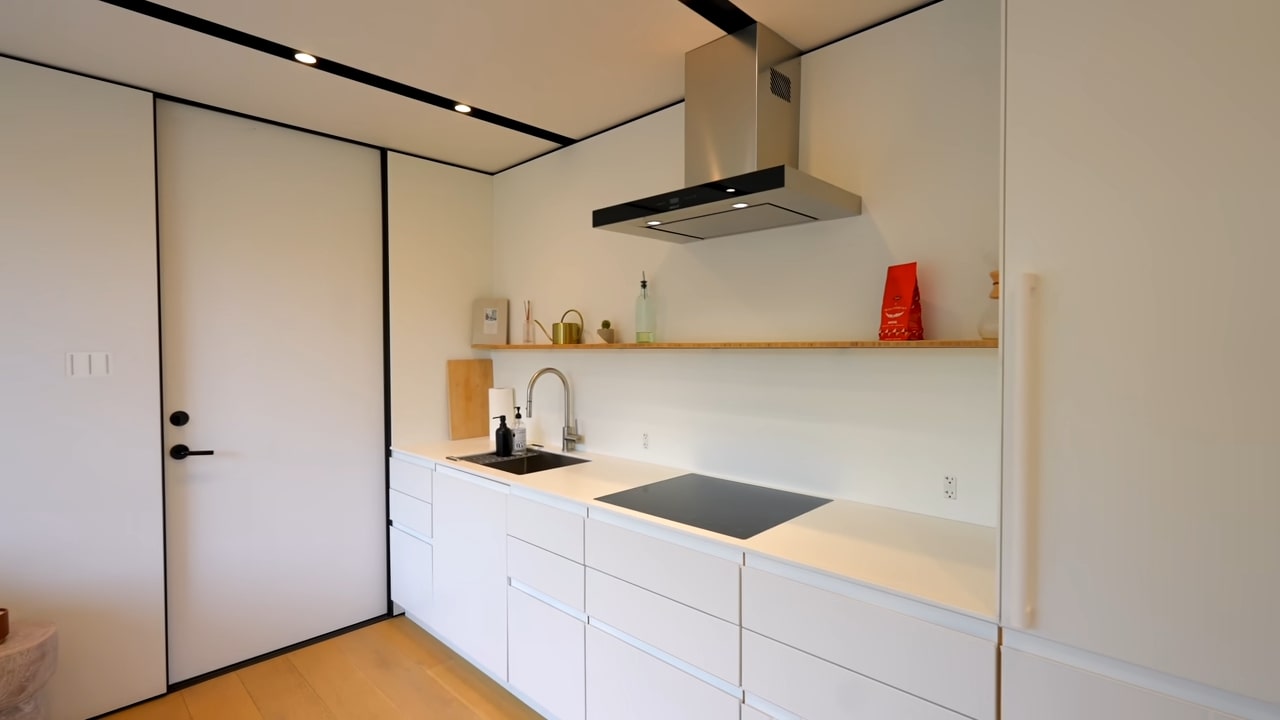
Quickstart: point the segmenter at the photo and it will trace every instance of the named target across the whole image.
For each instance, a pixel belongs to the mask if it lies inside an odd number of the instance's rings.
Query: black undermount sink
[[[529,474],[562,467],[588,462],[586,459],[551,453],[531,451],[522,455],[507,457],[500,457],[491,453],[459,457],[455,459],[481,465],[501,471],[519,475]]]

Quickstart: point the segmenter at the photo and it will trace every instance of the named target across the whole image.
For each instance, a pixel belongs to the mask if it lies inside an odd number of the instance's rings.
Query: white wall
[[[391,320],[392,430],[393,444],[447,439],[449,430],[446,371],[446,360],[480,356],[470,349],[472,300],[489,295],[492,269],[493,177],[395,153],[388,153],[388,205]]]
[[[928,337],[974,338],[997,259],[999,155],[1000,5],[994,0],[951,0],[810,55],[803,61],[802,168],[864,196],[862,217],[679,245],[592,230],[590,210],[683,185],[683,107],[670,109],[499,175],[495,181],[494,290],[513,302],[513,338],[520,335],[518,307],[527,298],[545,325],[571,306],[584,311],[591,339],[601,319],[609,318],[626,338],[634,331],[633,306],[641,270],[647,271],[659,307],[658,338],[671,341],[875,338],[886,265],[919,260]],[[997,351],[884,351],[812,351],[779,352],[495,353],[495,382],[523,389],[533,371],[546,364],[562,367],[573,380],[587,449],[991,525],[996,522],[999,428]],[[558,391],[546,380],[533,430],[554,447],[560,421]],[[960,476],[959,500],[942,499],[942,476]],[[642,432],[650,433],[651,449],[641,450]]]
[[[50,686],[54,719],[84,718],[164,692],[166,688],[155,206],[152,98],[147,94],[0,58],[0,146],[4,147],[0,182],[0,462],[0,604],[10,607],[13,622],[51,621],[59,625],[60,666]],[[111,376],[74,380],[65,376],[65,353],[73,351],[111,352]]]
[[[1041,275],[1038,412],[1009,420],[1032,428],[1040,452],[1032,476],[1040,496],[1034,506],[1036,632],[1057,641],[1280,705],[1280,575],[1277,571],[1280,445],[1279,341],[1280,307],[1274,288],[1280,254],[1274,209],[1280,190],[1280,42],[1280,5],[1271,0],[1204,3],[1008,0],[1007,276],[1033,270]],[[1027,579],[1011,567],[1004,577],[1005,597]]]

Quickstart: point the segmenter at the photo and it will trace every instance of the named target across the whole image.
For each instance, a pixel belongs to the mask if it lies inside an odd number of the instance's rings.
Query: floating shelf
[[[755,349],[992,349],[998,347],[998,340],[965,340],[883,341],[793,341],[771,342],[713,342],[637,344],[631,343],[599,343],[568,345],[538,344],[473,344],[472,349],[501,351],[512,350],[550,350],[554,351],[613,350],[686,350],[727,349],[732,350]]]

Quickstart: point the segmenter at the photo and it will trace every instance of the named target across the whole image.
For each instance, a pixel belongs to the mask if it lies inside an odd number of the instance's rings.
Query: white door
[[[170,682],[181,681],[381,614],[387,610],[380,160],[376,150],[191,107],[162,102],[157,107],[164,433],[167,452],[180,445],[217,454],[165,460]],[[176,410],[190,415],[184,426],[169,421]]]

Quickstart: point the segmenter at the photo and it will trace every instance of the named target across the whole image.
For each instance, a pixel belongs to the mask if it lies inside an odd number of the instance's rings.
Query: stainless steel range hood
[[[593,227],[680,243],[861,214],[861,197],[798,171],[799,135],[800,52],[770,29],[757,24],[686,53],[685,68],[685,188],[593,211]]]

